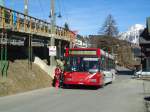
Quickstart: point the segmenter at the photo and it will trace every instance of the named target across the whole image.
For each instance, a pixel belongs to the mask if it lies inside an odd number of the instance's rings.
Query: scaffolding
[[[9,65],[8,56],[8,40],[9,40],[12,38],[7,36],[11,34],[9,33],[14,33],[17,35],[21,35],[28,36],[27,39],[28,39],[27,44],[29,46],[25,46],[27,47],[28,55],[28,62],[29,68],[33,69],[32,68],[33,54],[32,44],[32,40],[33,36],[37,36],[44,39],[50,38],[54,38],[51,40],[58,39],[66,41],[71,42],[72,42],[76,39],[75,38],[74,32],[70,31],[58,26],[54,25],[54,32],[51,27],[50,29],[51,24],[47,22],[37,18],[33,17],[30,16],[16,11],[5,7],[1,5],[0,6],[0,71],[3,77],[7,77],[7,73]]]

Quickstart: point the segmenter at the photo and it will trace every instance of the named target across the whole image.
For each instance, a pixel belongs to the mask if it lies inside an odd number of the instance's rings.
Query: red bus
[[[103,86],[105,83],[112,82],[114,78],[113,73],[109,72],[114,68],[114,60],[113,56],[107,53],[99,48],[66,48],[65,57],[64,77],[63,84],[66,85],[79,85],[96,86]]]

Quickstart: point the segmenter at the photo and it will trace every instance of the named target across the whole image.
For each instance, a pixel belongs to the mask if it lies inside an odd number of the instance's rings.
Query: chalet
[[[141,49],[141,61],[142,69],[145,70],[150,71],[150,17],[148,17],[146,23],[146,27],[142,33],[141,33],[140,37],[139,42]]]

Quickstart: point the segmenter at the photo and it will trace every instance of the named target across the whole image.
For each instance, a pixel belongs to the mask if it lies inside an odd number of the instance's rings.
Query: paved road
[[[48,88],[25,93],[11,96],[3,97],[0,98],[0,112],[144,112],[143,95],[143,90],[142,81],[131,79],[130,76],[118,76],[116,81],[115,82],[97,90],[83,89],[62,89]]]

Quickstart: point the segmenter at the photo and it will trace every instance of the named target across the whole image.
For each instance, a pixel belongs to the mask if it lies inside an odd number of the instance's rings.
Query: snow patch
[[[121,40],[125,40],[131,43],[135,44],[139,44],[139,39],[140,35],[144,29],[145,28],[144,25],[138,24],[136,24],[132,26],[127,30],[129,31],[124,32],[119,34],[119,39]]]

